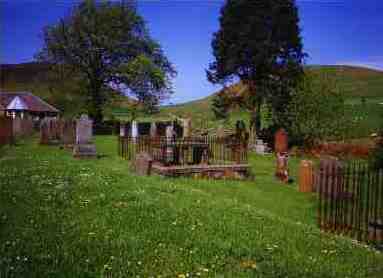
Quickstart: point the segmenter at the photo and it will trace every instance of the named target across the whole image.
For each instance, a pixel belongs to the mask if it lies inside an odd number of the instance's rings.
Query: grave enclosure
[[[200,178],[213,178],[218,179],[222,178],[241,179],[247,178],[249,174],[247,143],[234,138],[204,137],[186,137],[180,138],[156,136],[158,137],[142,136],[138,137],[118,136],[119,148],[119,155],[127,160],[135,161],[138,155],[145,154],[152,159],[152,164],[150,172],[165,176],[173,177],[186,176]]]

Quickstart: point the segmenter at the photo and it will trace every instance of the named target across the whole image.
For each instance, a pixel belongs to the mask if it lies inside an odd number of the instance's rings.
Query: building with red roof
[[[54,107],[38,97],[29,92],[0,92],[0,115],[4,114],[4,115],[12,117],[20,116],[22,118],[27,117],[31,117],[35,119],[40,119],[46,117],[55,117],[59,114],[59,110]]]

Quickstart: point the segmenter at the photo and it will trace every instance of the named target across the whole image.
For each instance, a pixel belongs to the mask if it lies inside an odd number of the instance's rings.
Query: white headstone
[[[126,127],[126,125],[122,123],[120,123],[120,135],[121,137],[125,137]]]
[[[168,126],[166,128],[166,137],[168,138],[172,138],[174,134],[174,129],[172,125]]]
[[[138,125],[136,121],[132,121],[132,125],[131,132],[132,134],[130,135],[134,138],[138,137]]]
[[[153,122],[151,123],[150,132],[150,136],[152,137],[156,137],[157,133],[157,127],[155,122]]]
[[[189,119],[183,119],[183,137],[189,137],[191,132],[191,120]]]

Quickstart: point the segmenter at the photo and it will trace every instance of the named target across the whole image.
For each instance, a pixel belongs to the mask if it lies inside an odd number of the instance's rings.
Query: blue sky
[[[146,20],[152,36],[160,42],[169,58],[175,66],[178,72],[178,76],[174,81],[175,93],[170,102],[178,103],[196,99],[209,95],[220,88],[210,84],[206,79],[205,70],[213,59],[210,44],[213,32],[219,29],[218,20],[219,12],[224,0],[138,0],[139,12]],[[344,64],[365,66],[383,70],[383,0],[345,0],[341,1],[329,0],[297,0],[300,13],[302,33],[305,51],[309,54],[308,64]],[[0,0],[0,63],[19,63],[31,61],[34,55],[42,45],[41,31],[44,26],[54,23],[61,17],[67,14],[68,10],[76,1],[72,0]]]

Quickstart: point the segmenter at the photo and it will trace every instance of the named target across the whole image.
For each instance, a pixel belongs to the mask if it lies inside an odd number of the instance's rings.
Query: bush
[[[377,144],[375,148],[372,152],[370,156],[370,162],[371,166],[375,169],[383,169],[383,137],[380,137]]]
[[[97,135],[109,135],[118,134],[119,130],[118,131],[119,126],[118,122],[113,120],[109,120],[111,121],[105,121],[101,123],[96,123],[94,126],[94,134]]]

